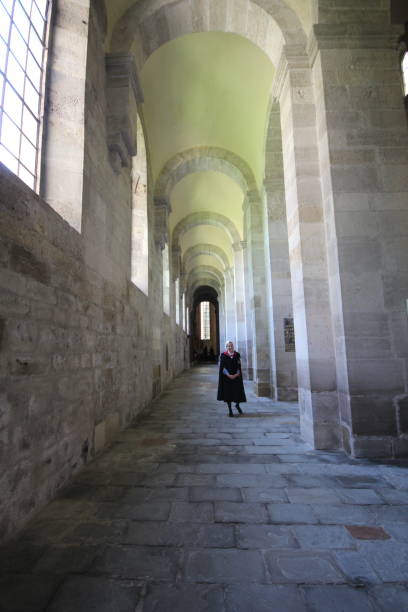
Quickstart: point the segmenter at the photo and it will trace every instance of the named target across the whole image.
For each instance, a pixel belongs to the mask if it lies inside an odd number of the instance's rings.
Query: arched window
[[[183,291],[182,298],[182,327],[185,332],[186,330],[186,315],[185,298],[185,294]]]
[[[170,283],[169,260],[169,254],[168,245],[166,244],[162,252],[162,260],[163,270],[162,268],[163,276],[163,310],[165,314],[170,315]]]
[[[34,190],[38,190],[41,122],[44,84],[44,73],[49,16],[51,3],[49,0],[0,0],[0,160]]]
[[[178,277],[175,282],[175,306],[176,324],[180,325],[180,282]]]
[[[200,320],[201,324],[200,337],[201,340],[210,340],[210,304],[207,300],[200,303]]]
[[[144,136],[139,116],[137,119],[137,155],[132,158],[132,233],[131,260],[131,279],[134,284],[147,295],[148,293],[148,226],[147,203],[147,157]]]
[[[405,96],[408,96],[408,52],[405,52],[403,56],[401,64],[403,79],[404,88],[404,92]]]

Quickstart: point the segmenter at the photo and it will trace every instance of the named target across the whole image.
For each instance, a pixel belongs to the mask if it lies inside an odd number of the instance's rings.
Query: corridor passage
[[[406,465],[351,460],[341,453],[312,451],[299,437],[297,404],[278,404],[252,395],[247,382],[248,403],[243,405],[244,416],[229,418],[224,404],[216,401],[217,366],[203,366],[182,374],[133,427],[122,433],[115,444],[81,472],[74,482],[40,513],[17,539],[1,550],[0,612],[262,612],[364,612],[408,609],[408,482]]]

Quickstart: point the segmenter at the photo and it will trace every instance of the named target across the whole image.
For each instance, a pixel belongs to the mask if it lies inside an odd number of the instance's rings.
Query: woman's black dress
[[[227,352],[225,352],[220,355],[219,378],[217,400],[227,402],[233,402],[237,403],[246,402],[246,397],[243,384],[240,354],[235,351],[231,358]],[[224,368],[231,374],[236,374],[238,370],[241,372],[240,376],[231,380],[223,373]]]

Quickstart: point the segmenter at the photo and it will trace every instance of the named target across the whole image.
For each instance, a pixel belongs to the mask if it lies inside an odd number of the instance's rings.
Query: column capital
[[[303,70],[310,69],[310,61],[304,45],[284,45],[281,54],[276,70],[275,77],[272,86],[272,97],[279,101],[285,81],[290,70]]]
[[[154,207],[154,237],[156,245],[162,250],[164,249],[165,245],[168,241],[168,217],[171,211],[170,200],[164,197],[156,197],[153,199]]]
[[[108,87],[119,88],[130,86],[137,104],[143,103],[144,101],[141,85],[138,76],[134,56],[131,54],[114,53],[105,55],[105,63],[108,82]]]
[[[129,54],[106,54],[105,59],[107,110],[107,143],[110,155],[110,162],[115,172],[120,173],[122,167],[129,167],[131,163],[130,158],[135,155],[137,150],[136,127],[137,105],[143,102],[143,96],[133,55]]]
[[[232,249],[233,247],[234,252],[239,252],[244,250],[247,246],[247,242],[245,241],[239,241],[232,244]]]

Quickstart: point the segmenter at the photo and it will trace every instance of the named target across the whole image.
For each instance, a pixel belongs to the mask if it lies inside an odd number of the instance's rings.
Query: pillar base
[[[253,385],[253,393],[259,397],[271,397],[272,392],[273,394],[273,389],[269,383],[258,382],[254,382]]]
[[[278,386],[277,391],[277,401],[290,402],[297,402],[298,400],[298,390],[296,386],[296,388],[290,387],[286,387]]]

